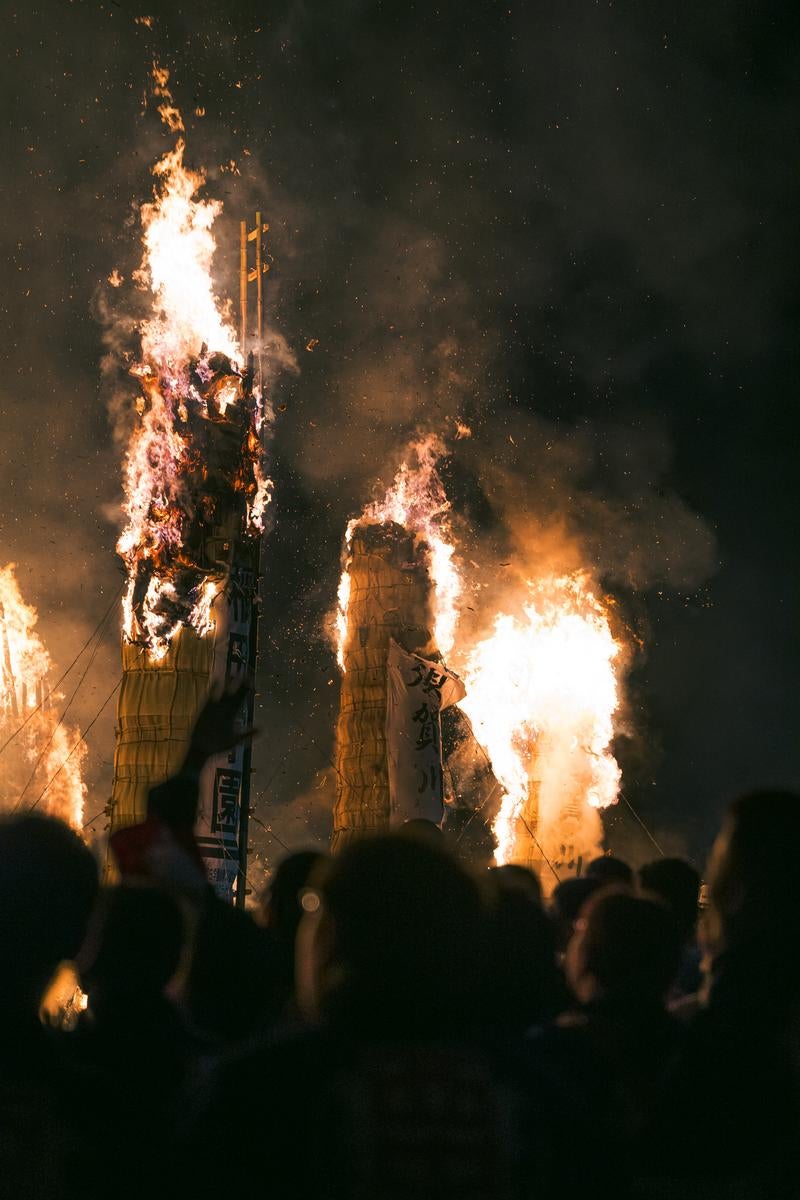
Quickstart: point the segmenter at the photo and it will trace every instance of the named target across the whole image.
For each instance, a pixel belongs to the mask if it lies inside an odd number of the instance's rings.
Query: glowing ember
[[[153,295],[153,315],[141,325],[141,357],[131,371],[140,380],[139,419],[127,449],[124,475],[126,527],[117,544],[129,578],[124,601],[125,636],[146,646],[154,659],[163,658],[173,637],[184,624],[203,634],[212,626],[212,605],[228,570],[231,543],[240,524],[252,532],[262,531],[271,485],[263,470],[261,436],[264,414],[261,394],[243,357],[228,310],[215,295],[211,273],[215,244],[212,229],[222,203],[199,197],[206,176],[185,166],[183,138],[152,168],[156,179],[153,202],[141,206],[144,256],[135,280]],[[170,130],[183,129],[168,86],[169,72],[155,65],[153,93],[161,100],[158,110]]]
[[[48,692],[48,677],[52,664],[46,649],[35,629],[38,618],[35,610],[22,600],[12,563],[0,569],[0,743],[3,747],[3,769],[0,778],[0,808],[5,811],[24,810],[32,808],[60,817],[79,830],[82,826],[85,787],[81,779],[85,750],[78,729],[60,724],[53,705],[64,697]]]
[[[462,703],[506,793],[494,830],[498,840],[497,861],[540,862],[543,855],[556,864],[567,864],[597,851],[603,834],[597,810],[617,802],[621,773],[610,749],[620,697],[617,670],[621,647],[612,634],[606,610],[583,573],[531,582],[519,614],[497,616],[492,633],[469,652],[463,674],[468,694]]]
[[[450,505],[437,469],[437,461],[443,452],[443,446],[437,438],[431,435],[412,444],[384,498],[368,505],[360,517],[349,522],[345,538],[345,566],[339,583],[336,622],[337,656],[340,668],[344,670],[343,646],[347,627],[347,613],[350,591],[348,554],[354,531],[360,525],[393,522],[405,528],[427,547],[428,567],[433,586],[434,640],[438,651],[445,657],[453,646],[458,613],[458,603],[462,590],[462,580],[455,562],[449,522]]]

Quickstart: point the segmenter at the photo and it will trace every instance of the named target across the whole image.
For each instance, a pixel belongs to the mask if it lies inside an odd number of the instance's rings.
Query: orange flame
[[[0,568],[0,742],[5,748],[0,787],[0,807],[7,811],[33,807],[63,819],[79,830],[82,826],[86,789],[82,779],[82,769],[86,751],[77,729],[59,724],[53,705],[64,697],[49,692],[47,679],[52,667],[49,655],[35,628],[38,618],[35,609],[24,602],[16,579],[14,563]]]
[[[234,327],[225,308],[214,294],[211,269],[216,247],[212,228],[223,207],[220,201],[198,198],[198,193],[205,183],[205,173],[188,169],[184,163],[185,144],[183,138],[153,166],[153,173],[157,181],[154,202],[143,204],[141,211],[145,256],[136,279],[154,293],[154,315],[142,328],[142,356],[145,363],[157,365],[163,371],[181,370],[203,345],[224,354],[240,365],[240,350]]]
[[[203,636],[213,625],[212,606],[225,578],[226,564],[207,545],[212,530],[237,511],[236,495],[242,497],[242,523],[249,532],[261,532],[272,486],[262,464],[261,431],[265,417],[262,397],[247,370],[227,305],[221,303],[214,290],[211,269],[216,246],[212,228],[222,208],[221,202],[200,197],[206,175],[185,167],[183,138],[154,165],[154,200],[141,206],[144,258],[135,280],[152,294],[153,313],[141,326],[141,358],[131,370],[140,383],[139,420],[128,444],[124,472],[126,526],[116,546],[129,572],[123,607],[125,635],[144,644],[154,659],[163,658],[174,635],[187,623]],[[158,109],[171,131],[183,126],[168,86],[169,71],[153,64],[153,92],[165,102]]]
[[[617,802],[621,771],[610,750],[620,698],[617,674],[622,647],[612,634],[606,609],[591,588],[587,575],[580,572],[565,576],[553,576],[527,584],[527,594],[517,615],[502,613],[496,617],[492,633],[468,651],[463,675],[468,694],[462,703],[506,793],[495,826],[498,863],[553,858],[564,852],[579,856],[593,853],[600,845],[602,831],[597,811]]]
[[[454,643],[462,581],[455,559],[449,520],[450,505],[436,465],[444,449],[439,439],[430,435],[412,443],[384,497],[366,506],[361,516],[350,521],[345,534],[345,564],[338,588],[336,622],[337,661],[344,672],[344,645],[347,627],[347,611],[350,593],[349,552],[354,531],[359,525],[387,522],[394,522],[404,527],[427,546],[430,577],[433,585],[434,641],[443,657],[450,651]]]

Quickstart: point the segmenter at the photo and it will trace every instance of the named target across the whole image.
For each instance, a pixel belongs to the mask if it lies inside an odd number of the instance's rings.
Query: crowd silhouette
[[[286,857],[256,907],[246,913],[226,906],[203,883],[190,845],[198,762],[235,740],[232,702],[213,701],[197,728],[186,770],[155,791],[148,821],[162,824],[172,851],[130,861],[116,884],[99,887],[97,862],[78,836],[52,818],[8,816],[0,824],[0,1195],[18,1199],[229,1195],[378,1200],[612,1196],[617,1200],[800,1197],[800,906],[797,886],[778,849],[800,845],[800,796],[778,791],[748,794],[731,804],[705,872],[707,906],[699,910],[700,875],[681,859],[660,858],[637,871],[606,855],[544,897],[538,878],[521,867],[473,870],[439,829],[416,821],[394,832],[351,843],[336,859],[311,850]],[[89,1003],[69,1020],[49,1021],[41,1009],[49,984],[63,962],[72,962]]]

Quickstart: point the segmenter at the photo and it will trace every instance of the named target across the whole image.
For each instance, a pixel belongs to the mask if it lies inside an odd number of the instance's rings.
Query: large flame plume
[[[184,624],[203,634],[210,628],[212,606],[228,565],[223,559],[230,545],[211,544],[210,531],[229,510],[241,510],[241,521],[250,532],[261,531],[271,487],[263,469],[261,435],[265,412],[262,397],[238,341],[228,309],[215,294],[211,271],[215,248],[213,226],[223,205],[200,195],[206,175],[185,166],[183,137],[154,165],[154,199],[140,208],[144,256],[135,281],[152,295],[152,315],[141,324],[141,355],[131,371],[139,379],[138,421],[127,449],[124,476],[126,526],[117,545],[129,574],[124,603],[125,636],[144,645],[153,659],[163,658],[173,637]],[[182,121],[169,91],[167,70],[154,66],[154,89],[162,118],[171,131],[182,130]]]
[[[345,562],[339,585],[336,624],[337,657],[340,668],[344,670],[344,645],[347,628],[347,612],[350,593],[349,552],[354,532],[358,526],[393,522],[405,528],[425,549],[433,589],[432,604],[434,615],[434,643],[444,658],[454,645],[459,603],[463,588],[461,575],[456,561],[449,516],[450,505],[436,464],[444,448],[437,436],[429,435],[413,442],[383,498],[368,504],[361,515],[348,523],[345,538]]]
[[[436,645],[464,679],[468,694],[461,703],[505,793],[494,825],[497,863],[517,861],[541,868],[575,870],[579,861],[600,851],[603,834],[599,811],[618,801],[621,774],[612,749],[621,702],[621,678],[626,646],[612,632],[611,601],[601,598],[586,572],[537,574],[532,563],[515,563],[522,580],[515,590],[504,586],[502,605],[478,625],[489,633],[468,633],[458,619],[466,584],[458,565],[449,502],[436,464],[445,447],[433,436],[412,443],[385,497],[371,504],[347,527],[344,567],[339,586],[336,641],[342,670],[350,591],[348,552],[357,526],[391,520],[414,532],[427,546]],[[481,608],[490,603],[491,588],[483,588]]]
[[[495,826],[498,862],[573,861],[599,851],[603,833],[598,810],[617,802],[621,772],[612,752],[614,720],[620,705],[619,664],[623,646],[613,637],[608,609],[592,588],[586,573],[577,573],[528,581],[516,612],[497,614],[490,634],[466,652],[464,678],[468,694],[462,703],[506,793]]]
[[[77,728],[59,723],[55,705],[64,698],[50,691],[48,681],[52,668],[50,657],[35,628],[38,619],[36,611],[22,599],[13,563],[0,568],[0,744],[3,748],[0,776],[0,807],[4,811],[25,811],[32,808],[61,818],[79,830],[82,826],[86,790],[82,778],[82,768],[86,751]]]

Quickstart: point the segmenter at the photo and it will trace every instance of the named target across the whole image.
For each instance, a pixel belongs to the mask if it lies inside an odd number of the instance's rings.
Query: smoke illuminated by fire
[[[145,645],[153,659],[163,658],[173,637],[184,624],[204,635],[212,625],[212,606],[230,564],[226,558],[239,525],[257,533],[262,530],[271,487],[263,468],[261,437],[264,414],[262,398],[243,355],[228,311],[215,294],[211,272],[215,246],[212,228],[223,204],[200,196],[205,174],[185,167],[183,137],[154,165],[154,200],[141,206],[144,257],[135,281],[152,294],[152,315],[141,324],[141,355],[131,372],[139,379],[138,422],[127,449],[124,473],[126,526],[117,544],[129,576],[124,602],[124,629],[126,636]],[[183,129],[168,86],[169,72],[154,65],[154,94],[162,101],[157,108],[170,131]]]
[[[32,808],[62,818],[78,830],[82,826],[85,789],[82,779],[82,767],[86,752],[77,729],[59,723],[54,704],[64,698],[49,691],[48,678],[52,665],[47,650],[35,630],[38,618],[35,609],[25,603],[20,594],[13,563],[0,568],[0,743],[3,747],[0,781],[0,807],[4,811],[24,811]]]
[[[343,649],[347,627],[347,613],[350,591],[350,579],[347,559],[354,531],[358,525],[394,522],[406,529],[427,547],[429,575],[433,584],[434,641],[440,653],[445,657],[454,644],[459,602],[462,591],[462,579],[455,561],[449,519],[450,504],[437,468],[437,461],[444,448],[434,435],[413,442],[384,498],[367,505],[360,517],[350,520],[345,535],[345,566],[339,583],[336,622],[337,656],[340,668],[344,670]]]
[[[506,793],[494,828],[498,841],[497,862],[538,860],[543,852],[550,860],[593,854],[601,844],[602,830],[597,811],[617,802],[621,773],[610,749],[620,697],[617,674],[621,647],[612,634],[606,608],[592,590],[584,573],[554,576],[530,583],[517,615],[502,613],[495,618],[492,632],[467,653],[464,674],[467,696],[462,703]]]

